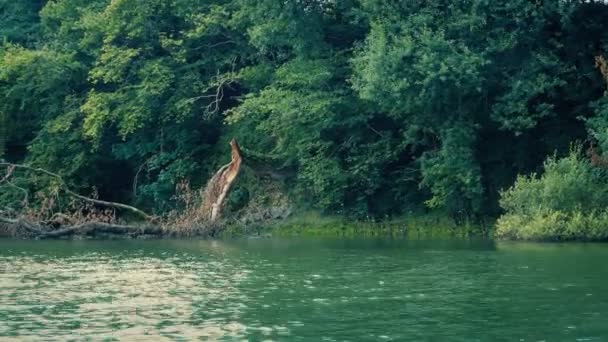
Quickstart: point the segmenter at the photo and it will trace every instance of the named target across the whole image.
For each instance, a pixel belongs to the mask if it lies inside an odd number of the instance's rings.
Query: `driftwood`
[[[221,167],[209,181],[206,186],[203,195],[203,202],[201,206],[201,217],[206,220],[212,223],[216,222],[220,218],[223,205],[231,187],[236,179],[240,171],[242,162],[243,161],[238,143],[235,139],[232,139],[230,143],[231,149],[231,162]]]

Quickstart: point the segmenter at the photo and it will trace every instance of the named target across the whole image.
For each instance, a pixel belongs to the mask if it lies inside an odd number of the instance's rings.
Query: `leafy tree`
[[[15,43],[30,45],[36,42],[39,37],[39,22],[38,13],[47,0],[0,0],[0,41],[7,41]]]
[[[208,176],[226,161],[226,143],[235,135],[250,156],[254,155],[282,175],[293,201],[304,207],[358,217],[386,217],[430,208],[443,211],[458,220],[500,215],[499,191],[511,185],[518,175],[540,171],[548,155],[564,156],[573,141],[596,140],[600,152],[608,149],[605,83],[594,64],[594,57],[608,52],[608,5],[599,1],[469,1],[291,0],[287,1],[259,0],[79,0],[23,1],[0,1],[0,151],[7,160],[26,162],[61,173],[75,189],[87,193],[96,190],[102,198],[131,202],[159,213],[172,209],[175,186],[185,179],[200,187]],[[245,177],[239,191],[259,188],[254,177]]]

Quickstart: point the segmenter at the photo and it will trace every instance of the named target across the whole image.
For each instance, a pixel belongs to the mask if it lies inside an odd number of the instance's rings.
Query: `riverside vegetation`
[[[126,203],[163,223],[163,232],[195,234],[189,219],[200,205],[199,190],[227,159],[227,142],[236,137],[245,153],[244,168],[225,201],[226,218],[246,226],[306,211],[351,220],[388,221],[427,215],[444,217],[457,225],[478,224],[498,218],[495,234],[501,238],[546,240],[606,240],[608,236],[608,163],[603,156],[608,150],[608,4],[604,1],[428,1],[332,0],[0,0],[0,159],[4,159],[0,181],[0,214],[7,223],[25,218],[58,225],[57,218],[83,224],[91,221],[116,224],[134,219],[125,207],[100,207],[98,202]],[[54,177],[30,170],[39,168],[61,177]]]

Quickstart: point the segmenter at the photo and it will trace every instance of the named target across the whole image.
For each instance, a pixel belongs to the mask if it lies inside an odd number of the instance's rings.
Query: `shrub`
[[[569,155],[563,158],[551,157],[544,163],[544,171],[542,175],[519,176],[512,187],[501,193],[500,205],[506,212],[497,222],[496,236],[502,238],[532,240],[603,240],[608,238],[608,212],[606,208],[608,203],[608,184],[605,170],[593,167],[582,155],[580,148],[574,148]]]

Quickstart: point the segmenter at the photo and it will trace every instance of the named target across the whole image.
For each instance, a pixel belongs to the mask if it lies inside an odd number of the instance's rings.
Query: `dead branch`
[[[141,164],[136,173],[134,177],[133,184],[133,196],[136,197],[137,195],[137,191],[139,176],[143,169],[158,155],[154,155],[149,158],[143,163]],[[162,143],[161,145],[161,153],[162,151]]]
[[[163,235],[163,229],[157,226],[136,226],[112,224],[97,222],[89,222],[78,225],[71,226],[39,234],[37,238],[42,239],[57,238],[76,234],[81,235],[92,235],[100,233],[113,234],[142,235]]]
[[[8,166],[7,169],[5,176],[1,179],[0,180],[0,184],[1,184],[8,181],[11,177],[15,169],[15,167],[13,166]]]
[[[377,135],[381,137],[382,138],[384,138],[384,135],[381,133],[368,123],[366,121],[366,126],[373,132]]]
[[[587,149],[586,153],[589,158],[591,165],[596,167],[603,168],[608,168],[608,159],[607,159],[602,156],[596,151],[595,147],[592,143],[588,149]]]
[[[18,186],[7,179],[7,180],[4,181],[4,185],[1,181],[0,183],[0,187],[2,187],[7,186],[17,190],[23,194],[23,198],[21,201],[21,205],[26,208],[29,202],[29,194],[27,190],[23,188]]]
[[[224,98],[224,92],[226,87],[230,87],[232,84],[236,82],[236,76],[235,72],[236,64],[236,58],[233,58],[232,63],[232,70],[226,75],[220,75],[219,69],[217,72],[217,76],[215,78],[214,84],[206,88],[203,92],[204,93],[212,92],[213,93],[194,97],[187,100],[193,103],[202,99],[210,99],[210,101],[205,108],[205,114],[210,117],[219,113],[221,103]]]
[[[67,194],[80,200],[101,206],[122,209],[131,212],[140,216],[148,221],[155,221],[155,217],[152,216],[137,208],[125,204],[94,199],[79,194],[68,188],[63,178],[57,174],[41,168],[37,168],[22,164],[17,164],[2,162],[0,162],[0,166],[13,167],[16,169],[21,169],[47,175],[58,180],[60,185]]]
[[[19,221],[15,219],[11,219],[6,217],[1,217],[0,215],[0,223],[9,224],[17,224],[18,222]]]
[[[43,228],[39,225],[32,223],[27,220],[23,218],[15,219],[4,217],[0,217],[0,223],[13,226],[19,229],[24,230],[30,233],[30,234],[39,235],[44,233]]]
[[[160,226],[152,225],[145,225],[141,226],[135,225],[127,225],[113,224],[94,221],[75,225],[69,225],[58,229],[54,229],[50,226],[42,224],[33,223],[24,218],[14,219],[0,216],[0,223],[14,227],[18,230],[27,232],[28,235],[38,239],[47,239],[58,238],[75,235],[90,236],[98,234],[116,234],[133,236],[148,235],[162,236],[165,232]]]
[[[51,225],[57,224],[58,225],[62,225],[67,223],[70,224],[74,224],[76,223],[74,218],[67,215],[63,213],[54,213],[51,217],[51,218],[46,221],[43,222],[43,224],[48,226]]]

